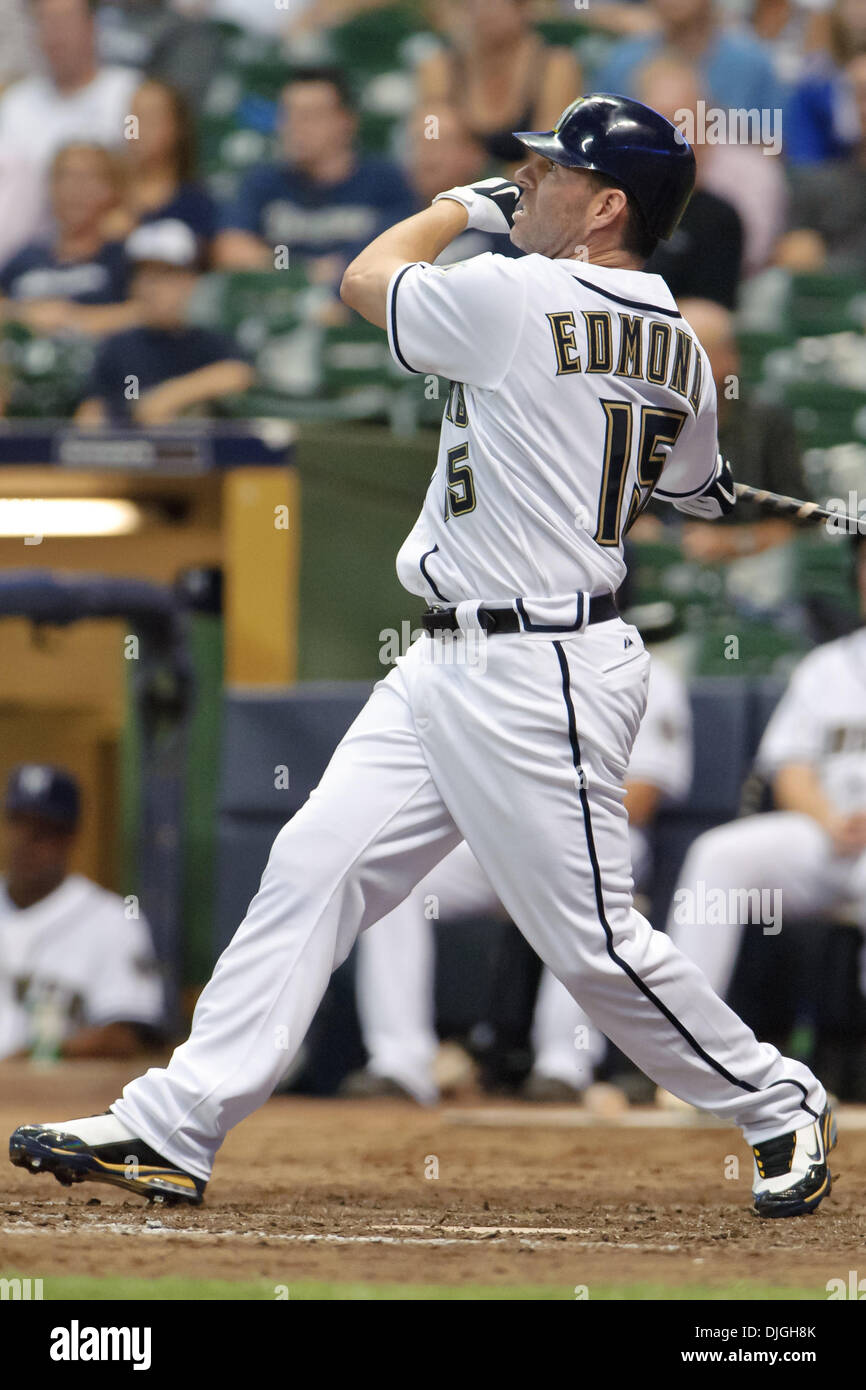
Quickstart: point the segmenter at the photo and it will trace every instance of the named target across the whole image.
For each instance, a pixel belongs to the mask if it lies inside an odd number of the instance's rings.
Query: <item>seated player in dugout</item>
[[[660,278],[642,271],[657,239],[671,236],[694,187],[695,156],[678,131],[658,113],[628,98],[598,92],[573,101],[553,130],[517,133],[529,156],[512,183],[499,179],[442,191],[430,207],[384,232],[349,265],[340,287],[344,302],[388,333],[393,356],[405,367],[458,382],[443,416],[438,459],[420,515],[397,559],[403,587],[427,601],[422,633],[374,689],[309,799],[278,834],[257,895],[197,1003],[190,1035],[168,1064],[131,1081],[106,1114],[18,1126],[9,1140],[12,1163],[66,1181],[106,1181],[151,1198],[199,1204],[228,1130],[267,1101],[298,1051],[330,978],[361,932],[385,916],[464,838],[515,925],[596,1026],[663,1088],[741,1128],[754,1156],[753,1205],[761,1217],[788,1218],[812,1212],[830,1192],[835,1123],[824,1086],[806,1065],[763,1042],[714,994],[702,973],[635,908],[623,780],[645,706],[650,659],[637,629],[620,618],[614,596],[626,574],[622,535],[653,490],[687,513],[712,518],[736,505],[732,469],[718,453],[715,389],[706,355]],[[487,254],[440,269],[435,259],[466,227],[510,234],[526,255],[516,259]]]
[[[866,933],[866,535],[853,538],[855,572],[864,624],[848,635],[818,647],[801,660],[767,726],[757,754],[756,767],[769,786],[774,810],[740,819],[700,835],[687,853],[669,914],[668,932],[679,947],[697,963],[721,998],[728,993],[746,924],[775,932],[787,921],[811,919],[842,911]],[[861,957],[861,989],[866,995],[866,946]]]
[[[154,956],[148,924],[136,907],[69,868],[80,820],[80,795],[77,781],[60,767],[27,763],[15,769],[8,779],[4,808],[5,872],[0,879],[0,1057],[127,1058],[151,1047],[159,1040],[164,1011],[162,980]]]
[[[245,391],[253,383],[254,373],[238,345],[227,335],[188,323],[189,304],[201,271],[199,243],[189,226],[180,220],[169,219],[139,226],[126,241],[126,253],[133,266],[131,295],[139,324],[106,339],[99,349],[74,420],[86,428],[103,424],[148,426],[170,423],[188,415],[204,415],[220,398]]]

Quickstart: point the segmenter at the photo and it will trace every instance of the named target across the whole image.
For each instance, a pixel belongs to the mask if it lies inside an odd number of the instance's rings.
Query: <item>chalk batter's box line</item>
[[[449,1109],[441,1111],[440,1118],[444,1124],[459,1126],[504,1129],[524,1128],[529,1129],[636,1129],[673,1130],[692,1129],[725,1130],[734,1128],[708,1114],[691,1109],[670,1111],[646,1107],[634,1107],[617,1116],[603,1117],[586,1112],[577,1105],[560,1107],[538,1105],[533,1107],[461,1109]],[[866,1130],[866,1105],[843,1105],[834,1107],[841,1133]]]

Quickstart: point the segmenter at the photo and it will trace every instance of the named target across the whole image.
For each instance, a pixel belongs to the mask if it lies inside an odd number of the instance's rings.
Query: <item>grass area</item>
[[[286,1286],[277,1286],[266,1281],[237,1282],[218,1280],[191,1281],[172,1276],[155,1279],[71,1276],[49,1276],[42,1279],[44,1301],[275,1301],[279,1289],[284,1299]],[[449,1286],[378,1283],[321,1283],[304,1281],[287,1286],[290,1301],[574,1301],[575,1288],[558,1285],[467,1285]],[[751,1301],[826,1300],[825,1290],[763,1285],[753,1281],[739,1281],[717,1287],[688,1284],[674,1287],[656,1283],[592,1286],[589,1291],[590,1301],[643,1301],[652,1300]],[[0,1277],[16,1278],[14,1271]]]

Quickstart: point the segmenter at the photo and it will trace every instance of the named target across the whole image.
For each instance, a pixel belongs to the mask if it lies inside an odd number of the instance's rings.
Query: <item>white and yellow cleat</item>
[[[26,1169],[33,1174],[51,1172],[61,1184],[68,1186],[88,1180],[111,1184],[166,1205],[200,1205],[206,1185],[204,1181],[176,1167],[127,1130],[111,1113],[78,1121],[20,1126],[10,1137],[9,1153],[12,1164]]]
[[[829,1104],[819,1119],[801,1128],[766,1140],[753,1146],[754,1166],[753,1190],[755,1210],[759,1216],[771,1218],[802,1215],[814,1212],[822,1200],[831,1193],[832,1180],[827,1158],[837,1142],[836,1122]]]

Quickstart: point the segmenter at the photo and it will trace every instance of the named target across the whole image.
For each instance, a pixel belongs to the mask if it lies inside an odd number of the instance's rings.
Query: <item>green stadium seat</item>
[[[856,620],[858,609],[852,578],[851,547],[843,537],[822,533],[812,536],[799,535],[795,548],[795,567],[794,588],[797,596],[804,599],[819,598],[830,602],[841,614],[845,614]]]
[[[740,358],[740,373],[742,380],[750,386],[761,381],[765,374],[765,363],[770,354],[779,350],[793,347],[795,340],[787,332],[775,331],[747,331],[739,333],[737,339]]]
[[[52,338],[35,336],[25,326],[9,324],[4,328],[0,342],[0,353],[9,376],[10,395],[6,413],[9,418],[65,418],[71,415],[81,401],[83,387],[94,357],[95,345],[89,340],[82,338]]]
[[[250,168],[271,158],[274,152],[274,141],[272,136],[241,124],[234,114],[202,116],[198,126],[199,165],[202,173],[210,182],[212,176],[226,173],[237,176]]]
[[[863,327],[866,320],[866,276],[852,274],[809,273],[791,276],[786,315],[790,332],[797,337],[820,335]]]
[[[772,394],[791,409],[797,435],[803,448],[824,448],[853,441],[866,439],[866,392],[822,380],[791,382],[775,388]]]
[[[344,68],[356,79],[398,69],[405,65],[404,50],[408,40],[426,28],[417,7],[399,4],[357,15],[341,25],[334,27],[328,36],[328,48],[331,61]]]
[[[239,416],[333,420],[388,419],[394,387],[389,372],[389,351],[380,331],[360,320],[343,326],[327,327],[313,323],[298,323],[283,333],[275,333],[264,341],[256,355],[257,385],[250,391],[227,402],[231,415]]]
[[[636,605],[666,602],[673,605],[680,620],[701,622],[706,614],[714,612],[721,605],[724,587],[722,577],[717,569],[700,565],[685,558],[677,541],[659,540],[634,542],[633,589],[630,595],[630,603]]]
[[[202,283],[196,300],[201,309],[196,317],[200,321],[234,334],[249,320],[260,321],[275,331],[282,331],[288,323],[296,322],[304,317],[304,296],[310,293],[311,286],[303,264],[279,270],[219,272],[209,275]]]
[[[697,647],[694,673],[699,676],[758,677],[788,674],[809,648],[809,643],[800,633],[787,631],[771,623],[743,617],[740,613],[727,613],[703,620],[697,632]],[[732,637],[736,637],[738,645],[736,658],[726,656]]]

